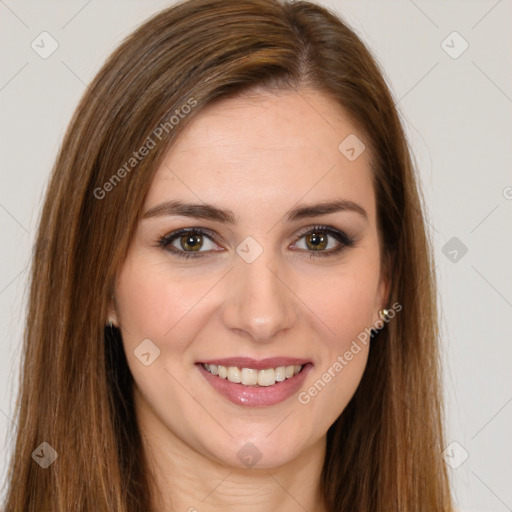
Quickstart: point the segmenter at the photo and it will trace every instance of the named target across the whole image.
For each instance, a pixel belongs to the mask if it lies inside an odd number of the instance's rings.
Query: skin
[[[158,216],[141,220],[125,261],[118,274],[110,318],[120,327],[130,369],[135,379],[135,404],[146,457],[154,474],[155,504],[156,510],[217,511],[320,510],[320,476],[325,455],[326,432],[350,401],[365,370],[369,346],[361,345],[361,351],[305,406],[294,396],[274,406],[248,407],[232,404],[209,385],[194,364],[201,360],[239,356],[259,359],[276,356],[303,357],[314,365],[300,391],[307,390],[351,345],[361,331],[377,322],[379,310],[387,306],[388,281],[381,267],[375,200],[368,150],[351,163],[337,148],[350,133],[362,137],[341,106],[321,93],[305,90],[256,93],[223,100],[204,109],[180,136],[157,171],[145,203],[145,211],[165,201],[203,202],[234,211],[239,221],[233,226],[216,221],[174,216]],[[158,246],[159,238],[185,227],[208,228],[218,235],[214,241],[202,236],[204,257],[183,259]],[[356,243],[335,255],[310,257],[313,252],[300,231],[316,224],[331,226],[352,236]],[[353,211],[342,211],[291,222],[283,220],[287,211],[293,207],[337,199],[351,200],[366,210],[367,219]],[[250,235],[263,247],[263,254],[249,264],[236,253],[236,247]],[[150,339],[160,349],[160,356],[147,367],[133,353],[143,339]],[[249,441],[263,454],[256,466],[247,469],[236,454]],[[326,252],[338,246],[337,240],[330,236]],[[185,252],[178,236],[171,245]]]

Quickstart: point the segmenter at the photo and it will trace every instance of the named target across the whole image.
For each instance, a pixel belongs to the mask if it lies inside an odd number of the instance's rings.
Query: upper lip
[[[290,366],[303,365],[309,363],[310,361],[305,359],[288,357],[274,357],[258,360],[246,357],[235,357],[231,358],[212,359],[201,361],[202,364],[213,364],[221,366],[257,369],[259,370],[284,366]]]

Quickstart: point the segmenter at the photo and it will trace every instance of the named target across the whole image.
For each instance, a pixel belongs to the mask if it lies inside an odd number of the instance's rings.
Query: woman
[[[34,256],[16,439],[5,511],[213,511],[217,510],[400,511],[452,511],[450,492],[441,453],[444,448],[433,266],[414,169],[393,100],[374,60],[358,37],[339,18],[313,3],[266,0],[190,0],[165,10],[140,27],[116,50],[91,84],[75,113],[53,171],[41,219]]]

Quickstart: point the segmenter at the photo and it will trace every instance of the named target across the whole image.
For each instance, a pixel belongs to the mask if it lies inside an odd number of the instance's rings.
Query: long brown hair
[[[424,207],[403,129],[382,74],[366,47],[349,27],[330,11],[311,3],[270,0],[190,0],[163,11],[142,25],[111,55],[82,98],[66,134],[49,183],[34,250],[17,415],[16,442],[9,473],[5,512],[73,511],[145,512],[150,510],[149,476],[135,419],[132,397],[132,381],[118,330],[104,327],[116,273],[122,264],[139,219],[145,197],[160,160],[184,127],[212,101],[256,88],[285,90],[305,87],[326,94],[341,104],[360,128],[370,146],[383,260],[391,278],[390,305],[398,301],[404,309],[372,341],[367,368],[353,399],[327,433],[327,451],[321,482],[329,512],[379,511],[452,511],[447,475],[441,454],[444,446],[438,344],[437,311],[432,253],[425,226]],[[45,441],[59,454],[56,461],[44,470],[31,455]]]

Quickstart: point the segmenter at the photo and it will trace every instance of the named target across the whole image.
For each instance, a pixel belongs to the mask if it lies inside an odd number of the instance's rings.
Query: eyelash
[[[336,239],[339,243],[337,248],[326,251],[305,251],[311,253],[310,258],[334,256],[342,252],[343,250],[354,246],[355,240],[350,237],[345,233],[337,229],[327,226],[316,225],[301,232],[298,236],[297,241],[309,234],[321,232],[331,236]],[[196,253],[180,250],[170,245],[174,240],[186,234],[197,234],[205,236],[215,243],[215,236],[212,231],[201,228],[183,228],[168,234],[161,238],[157,242],[157,246],[167,250],[179,257],[187,259],[190,258],[198,258],[202,257],[210,251],[205,251]]]

